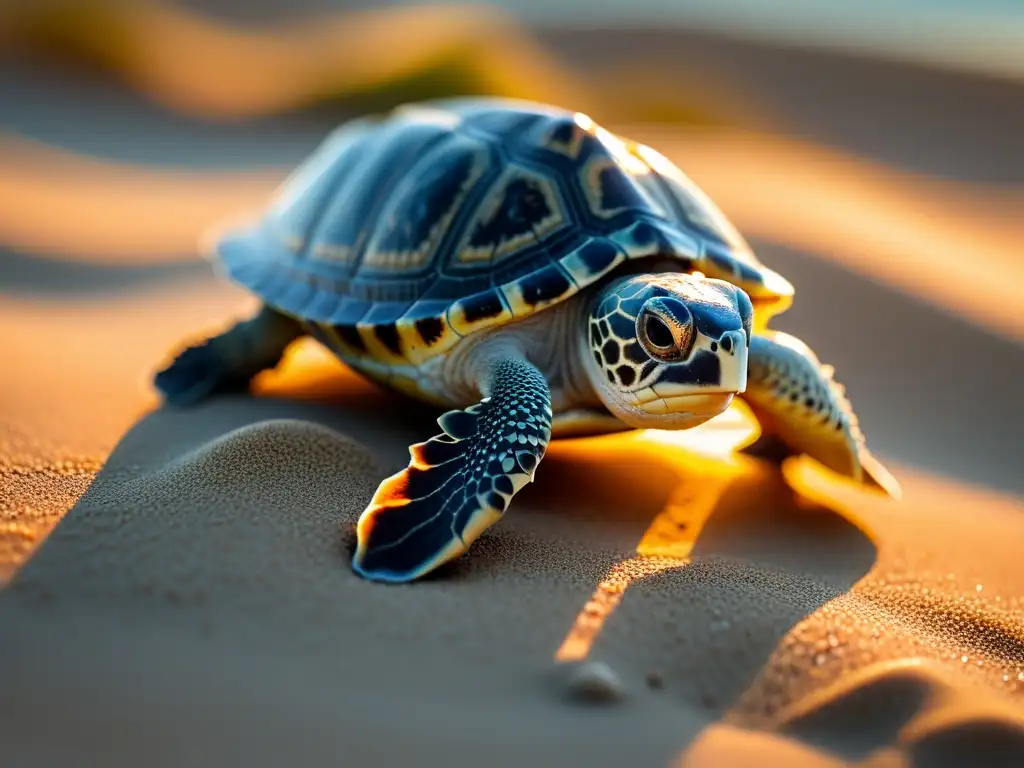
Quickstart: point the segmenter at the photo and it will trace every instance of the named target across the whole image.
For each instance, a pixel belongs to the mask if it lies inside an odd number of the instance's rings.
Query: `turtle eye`
[[[654,315],[647,315],[645,319],[645,329],[647,338],[651,345],[659,349],[671,349],[674,343],[674,340],[670,328],[658,317]]]
[[[641,344],[651,357],[668,362],[681,361],[689,355],[694,341],[693,319],[687,307],[681,302],[657,298],[649,301],[643,306],[637,320],[637,336]]]

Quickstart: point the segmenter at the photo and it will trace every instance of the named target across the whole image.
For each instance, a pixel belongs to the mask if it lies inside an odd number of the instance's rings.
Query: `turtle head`
[[[608,410],[632,428],[683,429],[698,425],[725,411],[734,395],[746,389],[747,355],[754,311],[745,291],[724,281],[678,273],[634,275],[611,282],[598,291],[588,311],[583,345],[584,361],[589,380]]]

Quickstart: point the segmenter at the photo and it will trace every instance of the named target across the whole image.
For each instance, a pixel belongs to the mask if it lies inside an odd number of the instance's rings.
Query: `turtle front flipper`
[[[245,390],[252,378],[262,371],[275,367],[289,344],[304,333],[301,323],[265,306],[259,313],[250,319],[239,323],[223,333],[208,339],[181,352],[169,366],[156,374],[154,384],[167,403],[174,405],[192,405],[218,392]]]
[[[486,397],[468,409],[448,411],[437,420],[444,432],[410,447],[410,465],[381,483],[357,525],[358,544],[353,560],[354,571],[368,579],[385,582],[407,582],[420,577],[466,552],[471,544],[488,528],[501,518],[515,494],[531,480],[550,440],[552,416],[548,384],[540,372],[525,359],[513,354],[495,359],[483,366],[479,389]]]
[[[741,395],[757,416],[765,438],[774,439],[789,451],[807,454],[833,471],[898,498],[901,492],[899,483],[868,450],[856,417],[841,385],[834,381],[832,367],[821,364],[813,351],[797,338],[781,332],[768,331],[752,338],[748,355],[747,391]]]

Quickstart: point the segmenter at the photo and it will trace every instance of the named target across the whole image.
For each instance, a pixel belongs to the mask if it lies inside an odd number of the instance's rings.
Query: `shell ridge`
[[[423,160],[436,154],[451,137],[452,132],[439,134],[427,140],[420,149],[420,160],[395,173],[383,184],[379,185],[375,193],[375,199],[367,210],[364,227],[370,222],[377,222],[382,211],[386,207],[393,196],[401,187]],[[349,265],[350,273],[356,281],[375,232],[373,226],[354,250]],[[368,156],[372,159],[372,152]]]
[[[369,154],[354,152],[358,147],[366,143],[370,136],[370,132],[368,128],[346,148],[345,155],[357,154],[355,162],[346,169],[334,168],[335,175],[330,184],[328,192],[324,195],[312,217],[303,235],[300,247],[295,253],[295,259],[307,260],[313,247],[313,238],[325,214],[329,210],[338,190],[360,165],[365,162]],[[337,163],[339,158],[335,157],[333,162]]]

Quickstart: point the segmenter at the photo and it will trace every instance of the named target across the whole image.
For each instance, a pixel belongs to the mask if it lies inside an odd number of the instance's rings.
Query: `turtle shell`
[[[358,119],[339,127],[293,172],[259,220],[222,234],[215,251],[228,275],[272,306],[304,321],[314,334],[344,357],[394,365],[419,363],[448,349],[465,335],[521,318],[565,300],[628,260],[658,256],[678,261],[681,269],[726,279],[744,288],[755,302],[789,297],[793,288],[782,277],[764,267],[725,216],[676,166],[652,149],[618,137],[579,113],[527,102],[482,98],[428,102],[399,108],[380,120]]]

